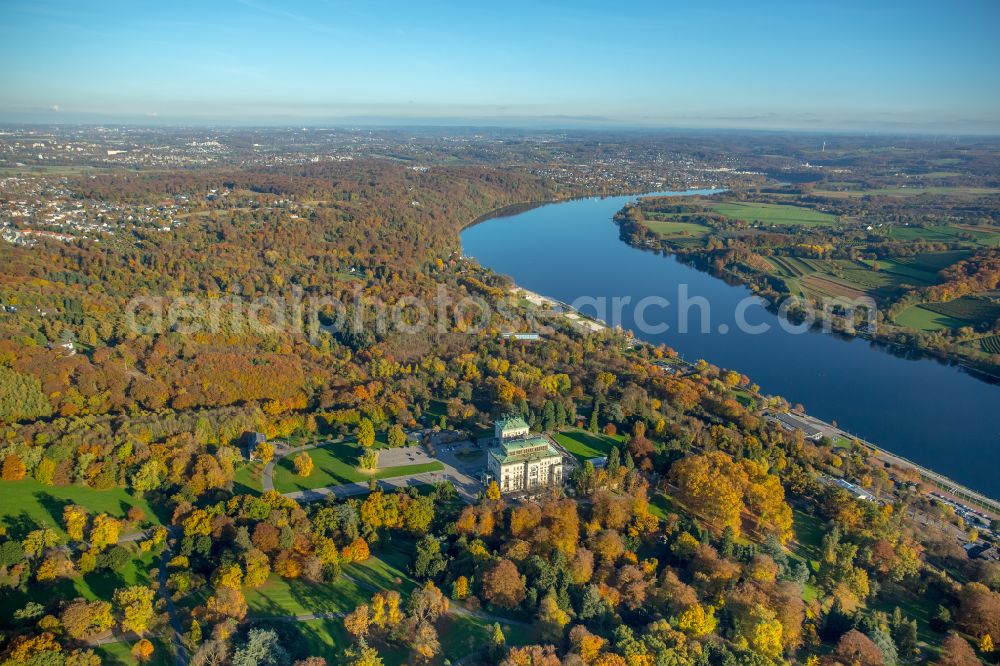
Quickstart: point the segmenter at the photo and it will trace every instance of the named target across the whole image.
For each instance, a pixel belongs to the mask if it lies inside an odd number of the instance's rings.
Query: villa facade
[[[489,449],[488,460],[488,471],[497,482],[502,493],[518,492],[542,487],[560,485],[563,480],[563,457],[546,435],[530,435],[528,424],[518,416],[498,421],[495,425],[495,444]]]

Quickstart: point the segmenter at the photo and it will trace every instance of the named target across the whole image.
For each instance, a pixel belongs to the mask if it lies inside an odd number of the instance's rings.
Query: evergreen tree
[[[547,400],[544,404],[542,414],[542,429],[545,431],[551,431],[555,429],[556,422],[555,415],[555,409],[552,400]]]
[[[620,456],[620,450],[616,447],[612,447],[609,452],[606,468],[609,474],[612,478],[616,475],[621,465]]]
[[[728,558],[733,556],[735,541],[735,536],[733,528],[728,525],[724,529],[720,541],[718,551],[721,556]]]

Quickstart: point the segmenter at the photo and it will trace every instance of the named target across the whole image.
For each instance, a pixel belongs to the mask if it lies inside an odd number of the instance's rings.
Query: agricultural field
[[[992,354],[1000,354],[1000,335],[991,335],[980,339],[978,342],[982,351]]]
[[[894,321],[898,325],[918,330],[930,332],[959,328],[969,324],[965,322],[928,309],[921,305],[913,305],[897,314]]]
[[[877,299],[893,300],[912,288],[923,287],[940,282],[935,273],[923,270],[925,265],[919,262],[909,263],[886,261],[870,262],[830,259],[814,259],[793,257],[774,256],[767,258],[775,268],[775,275],[784,279],[792,294],[813,298],[835,297],[858,298],[866,295]],[[956,253],[940,253],[952,255]]]
[[[747,202],[730,202],[709,205],[711,210],[726,217],[751,223],[758,223],[786,226],[809,226],[830,225],[838,223],[836,216],[801,206]]]
[[[950,243],[965,242],[980,247],[995,247],[1000,245],[1000,230],[994,231],[994,227],[979,228],[968,226],[946,225],[928,227],[906,226],[894,226],[889,229],[889,237],[896,240],[909,241],[925,241]]]
[[[965,325],[976,326],[991,325],[1000,318],[1000,304],[984,298],[967,296],[950,301],[941,303],[929,303],[921,304],[924,308],[942,315],[966,322]]]
[[[689,237],[702,237],[713,231],[710,227],[700,224],[683,221],[689,216],[681,214],[669,214],[646,212],[644,216],[643,225],[652,231],[664,237],[682,236]]]
[[[904,197],[910,197],[924,195],[932,195],[962,198],[968,198],[996,194],[1000,194],[1000,189],[992,188],[933,186],[918,186],[912,187],[901,186],[897,187],[890,187],[836,191],[832,190],[816,190],[812,194],[833,198],[855,198],[869,196]]]
[[[66,537],[62,525],[62,513],[65,505],[78,504],[85,507],[93,514],[106,513],[116,518],[124,518],[131,507],[137,506],[147,515],[144,522],[148,525],[158,525],[169,516],[159,516],[148,502],[132,495],[125,489],[98,490],[78,485],[62,486],[47,486],[32,479],[4,482],[4,502],[0,503],[0,521],[10,533],[19,535],[43,526],[55,529],[61,536]]]
[[[295,472],[293,463],[294,455],[286,456],[275,464],[274,473],[274,486],[280,492],[288,492],[367,481],[369,478],[382,479],[441,470],[443,465],[437,462],[381,468],[374,473],[370,474],[360,471],[358,462],[362,447],[353,441],[328,444],[308,451],[315,465],[313,472],[307,477],[301,477]],[[377,440],[375,448],[384,448],[386,444]]]
[[[569,428],[553,435],[553,439],[581,462],[591,458],[605,456],[609,453],[612,447],[620,444],[625,441],[625,437],[618,435],[612,436],[599,433],[593,433],[577,428]]]

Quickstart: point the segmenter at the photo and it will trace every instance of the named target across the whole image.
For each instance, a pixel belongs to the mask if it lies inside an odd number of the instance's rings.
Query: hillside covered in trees
[[[541,314],[509,296],[509,282],[459,255],[458,230],[494,208],[587,193],[536,171],[490,166],[435,166],[421,170],[379,159],[280,167],[85,175],[66,179],[72,198],[147,213],[171,210],[171,224],[115,218],[98,237],[0,245],[0,504],[0,663],[45,665],[149,662],[209,664],[452,664],[650,666],[975,664],[996,661],[1000,627],[1000,564],[970,557],[957,538],[980,539],[947,505],[931,499],[913,473],[879,464],[857,443],[806,440],[765,418],[764,411],[789,408],[781,398],[761,395],[751,379],[704,362],[680,372],[671,349],[638,344],[620,331],[585,332],[556,316],[540,341],[521,343],[502,336]],[[385,451],[407,447],[407,431],[484,433],[494,419],[522,415],[534,430],[581,441],[608,458],[601,467],[582,454],[568,485],[527,503],[502,498],[495,484],[467,503],[449,482],[385,489],[308,501],[264,487],[264,465],[280,462],[272,441],[247,451],[245,433],[259,432],[295,451],[293,473],[309,478],[321,456],[340,457],[349,445],[364,451],[354,467],[372,471]],[[434,325],[417,326],[420,303],[437,305]],[[834,478],[868,489],[876,501],[861,499]],[[965,284],[961,262],[946,272],[948,283]],[[303,303],[279,314],[273,303]],[[318,303],[316,326],[303,315]]]

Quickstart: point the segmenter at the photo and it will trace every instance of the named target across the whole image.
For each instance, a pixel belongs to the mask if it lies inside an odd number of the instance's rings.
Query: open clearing
[[[553,439],[581,462],[591,458],[605,456],[609,453],[612,447],[620,444],[625,438],[619,435],[613,436],[597,433],[591,433],[582,429],[572,428],[553,434]]]
[[[812,226],[836,224],[837,220],[835,216],[808,208],[799,206],[748,202],[729,202],[710,205],[711,210],[727,217],[751,223],[760,223],[778,225],[794,225]]]
[[[895,318],[895,323],[901,326],[929,332],[959,328],[967,324],[962,321],[927,309],[921,305],[913,305],[900,312]]]
[[[951,243],[966,242],[982,247],[994,247],[1000,244],[1000,233],[990,231],[995,227],[988,227],[976,228],[965,225],[961,227],[953,225],[935,225],[926,227],[910,226],[894,226],[890,228],[889,233],[890,238],[901,240],[920,240]]]
[[[681,214],[668,214],[647,212],[642,224],[654,232],[665,237],[677,236],[696,237],[703,237],[711,231],[710,227],[700,224],[684,221],[688,216]]]
[[[124,518],[131,506],[137,506],[146,513],[145,523],[159,525],[161,520],[146,501],[133,496],[123,489],[96,490],[88,487],[76,485],[62,486],[47,486],[30,479],[3,482],[3,500],[0,504],[0,520],[12,534],[21,536],[31,530],[44,526],[51,527],[65,537],[65,533],[62,527],[62,513],[65,505],[78,504],[87,508],[91,514],[106,513],[117,518]]]

